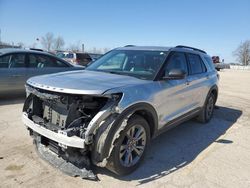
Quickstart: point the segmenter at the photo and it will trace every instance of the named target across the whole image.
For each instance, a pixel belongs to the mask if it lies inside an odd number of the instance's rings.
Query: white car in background
[[[97,59],[102,55],[98,54],[94,54],[78,52],[59,52],[55,55],[58,57],[64,59],[64,60],[74,64],[79,65],[85,66],[91,62],[96,60]]]

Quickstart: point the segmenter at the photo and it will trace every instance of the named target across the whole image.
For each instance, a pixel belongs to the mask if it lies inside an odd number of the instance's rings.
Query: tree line
[[[53,33],[49,32],[47,33],[39,39],[37,40],[40,41],[43,48],[44,49],[48,51],[68,50],[71,51],[82,51],[82,46],[80,42],[79,41],[73,44],[71,44],[67,47],[65,47],[65,42],[63,38],[64,37],[59,36],[55,37]],[[93,47],[92,49],[88,49],[87,51],[93,53],[105,53],[111,49],[107,48],[99,48]]]
[[[43,48],[44,49],[48,51],[68,50],[71,51],[82,51],[82,47],[79,41],[73,44],[71,44],[67,47],[65,47],[65,42],[63,38],[64,37],[58,36],[55,37],[53,33],[49,32],[47,33],[39,39],[37,39],[41,44]],[[238,47],[237,47],[235,51],[233,51],[233,55],[236,59],[237,62],[245,66],[246,66],[250,65],[250,40],[246,40],[246,41],[240,43]],[[93,47],[92,49],[84,50],[91,53],[105,53],[111,49],[107,48],[99,48]],[[16,45],[22,48],[24,47],[24,43],[20,42]],[[35,48],[36,45],[34,43],[33,47]]]

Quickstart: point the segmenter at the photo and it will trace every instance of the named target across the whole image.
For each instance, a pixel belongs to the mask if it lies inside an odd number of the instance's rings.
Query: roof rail
[[[44,50],[36,48],[29,48],[30,50],[41,51],[43,52]]]
[[[192,49],[192,50],[201,52],[207,54],[204,50],[202,50],[195,48],[187,46],[182,45],[178,45],[174,48],[183,48]]]
[[[136,45],[126,45],[123,47],[134,47]]]

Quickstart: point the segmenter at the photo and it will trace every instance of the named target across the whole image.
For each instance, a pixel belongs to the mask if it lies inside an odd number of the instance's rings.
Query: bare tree
[[[246,41],[241,43],[238,47],[233,53],[233,54],[241,64],[245,66],[250,65],[250,40],[248,40]]]
[[[46,36],[41,37],[41,43],[44,49],[47,49],[45,50],[50,51],[54,41],[54,37],[53,33],[49,32],[45,35]]]
[[[54,41],[54,49],[57,50],[61,50],[65,44],[64,39],[60,36],[58,36]]]

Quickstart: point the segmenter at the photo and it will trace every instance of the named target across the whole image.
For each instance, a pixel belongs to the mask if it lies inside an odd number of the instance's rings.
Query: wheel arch
[[[144,102],[140,102],[130,106],[124,110],[123,111],[122,113],[118,115],[112,125],[109,129],[107,135],[105,136],[105,140],[101,139],[101,135],[97,133],[98,136],[95,137],[93,145],[93,149],[91,153],[92,162],[97,165],[100,166],[105,166],[105,164],[101,164],[104,160],[108,158],[110,154],[116,139],[112,139],[124,129],[120,129],[124,120],[133,117],[133,115],[139,115],[143,117],[148,123],[150,130],[150,134],[151,138],[153,137],[157,129],[158,125],[158,118],[157,113],[152,105],[148,103]],[[102,131],[101,127],[99,131]],[[100,165],[97,164],[99,163]]]
[[[149,126],[150,130],[150,135],[152,138],[157,129],[158,125],[158,116],[156,111],[152,105],[148,103],[144,102],[140,102],[140,103],[135,104],[129,107],[123,111],[120,115],[124,117],[123,118],[129,115],[131,116],[135,115],[139,115],[143,117],[147,122]]]
[[[213,85],[210,89],[208,93],[207,98],[208,98],[211,93],[215,96],[215,103],[216,103],[218,96],[218,86],[217,85]]]

